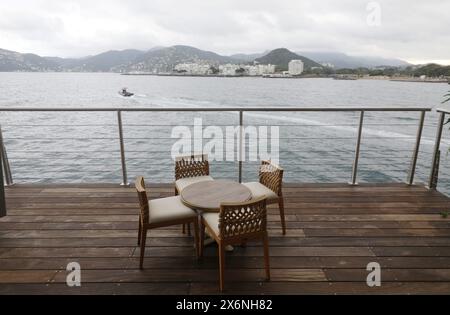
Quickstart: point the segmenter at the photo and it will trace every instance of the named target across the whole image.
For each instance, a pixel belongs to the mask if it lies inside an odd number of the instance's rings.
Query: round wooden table
[[[205,181],[190,185],[181,192],[181,198],[183,203],[190,208],[205,212],[219,212],[221,203],[227,202],[228,203],[240,203],[248,201],[252,198],[252,192],[245,186],[235,182],[223,180],[215,180],[213,181]]]

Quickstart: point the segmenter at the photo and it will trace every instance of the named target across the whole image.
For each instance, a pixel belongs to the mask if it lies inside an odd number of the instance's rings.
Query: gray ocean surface
[[[373,80],[342,81],[327,79],[202,78],[185,77],[123,76],[116,74],[82,73],[0,73],[0,108],[17,107],[59,108],[76,107],[164,108],[177,107],[189,108],[228,107],[261,107],[261,112],[245,113],[245,126],[280,126],[280,164],[285,168],[285,182],[323,183],[348,182],[351,176],[360,113],[312,112],[263,112],[265,107],[438,107],[449,88],[447,84],[414,83]],[[117,120],[117,114],[113,112],[0,112],[0,123],[14,179],[16,183],[121,183],[122,179]],[[171,151],[176,139],[171,137],[175,126],[192,126],[195,118],[202,118],[204,126],[238,126],[239,119],[238,113],[225,113],[123,112],[123,119],[127,166],[130,182],[138,175],[144,175],[149,182],[173,182],[174,168]],[[420,116],[420,112],[368,112],[365,118],[358,178],[360,182],[405,182],[408,174]],[[428,180],[438,117],[435,112],[427,114],[417,169],[416,182],[424,182]],[[450,162],[447,153],[450,144],[448,128],[444,130],[439,188],[443,192],[450,193],[450,173],[446,165]],[[213,161],[210,172],[217,178],[238,179],[238,162]],[[256,180],[258,162],[245,161],[243,174],[245,180]],[[122,86],[137,94],[131,98],[124,98],[117,94]]]

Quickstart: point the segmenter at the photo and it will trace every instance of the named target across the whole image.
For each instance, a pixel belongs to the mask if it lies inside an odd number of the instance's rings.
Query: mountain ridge
[[[288,65],[290,61],[295,60],[302,60],[304,64],[305,69],[308,70],[314,67],[322,67],[320,64],[306,57],[297,54],[285,48],[279,48],[274,50],[273,50],[266,55],[255,60],[256,61],[262,64],[272,64],[277,66],[278,70],[288,70]]]
[[[391,66],[382,62],[392,60],[383,58],[350,56],[342,53],[316,53],[312,52],[296,53],[284,48],[280,48],[262,53],[248,54],[234,54],[229,56],[221,55],[211,51],[203,50],[191,46],[181,45],[177,45],[169,47],[156,47],[146,50],[127,49],[123,50],[111,50],[96,55],[77,58],[43,57],[29,53],[25,54],[0,48],[0,71],[28,71],[35,72],[39,71],[80,72],[119,72],[136,71],[159,72],[170,72],[176,64],[187,62],[208,63],[214,65],[229,63],[238,63],[247,64],[256,61],[262,63],[276,64],[280,70],[285,70],[289,61],[293,59],[300,59],[304,61],[306,70],[312,67],[321,67],[320,63],[337,63],[336,68],[357,68],[368,64],[376,66]],[[399,66],[406,66],[410,64],[397,59]]]
[[[400,67],[404,67],[411,66],[411,64],[407,62],[400,59],[390,58],[386,58],[370,56],[360,56],[350,55],[340,52],[327,52],[313,51],[307,52],[295,52],[301,55],[314,60],[322,64],[328,64],[333,65],[335,69],[349,68],[351,69],[364,67],[365,68],[371,68],[383,66]]]

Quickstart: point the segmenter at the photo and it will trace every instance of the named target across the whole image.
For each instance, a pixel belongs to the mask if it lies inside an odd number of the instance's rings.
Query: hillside
[[[253,62],[255,59],[260,58],[268,54],[271,51],[267,51],[263,53],[246,54],[242,53],[240,53],[231,55],[230,58],[232,58],[237,61],[246,62]]]
[[[20,53],[2,49],[0,49],[0,71],[4,72],[7,71],[27,71],[31,72],[42,71],[52,71],[57,70],[58,64],[53,61],[44,58],[34,54],[22,54]]]
[[[403,60],[397,59],[391,59],[378,57],[366,56],[351,56],[343,53],[335,52],[298,52],[296,53],[306,57],[314,60],[322,64],[329,64],[333,65],[335,69],[349,68],[351,69],[364,67],[365,68],[373,68],[382,66],[399,67],[405,67],[411,65]]]
[[[213,52],[201,50],[194,47],[178,45],[174,46],[150,51],[138,57],[133,65],[128,67],[129,70],[148,71],[160,71],[164,72],[173,70],[174,66],[180,63],[188,63],[192,62],[201,63],[219,64],[232,63],[237,62],[233,58],[219,55]]]
[[[285,48],[280,48],[272,51],[266,55],[262,57],[254,60],[262,64],[272,64],[277,66],[278,70],[288,70],[288,65],[290,61],[295,60],[302,60],[304,64],[306,70],[310,69],[313,67],[322,67],[320,64],[308,58],[299,55],[292,52]]]

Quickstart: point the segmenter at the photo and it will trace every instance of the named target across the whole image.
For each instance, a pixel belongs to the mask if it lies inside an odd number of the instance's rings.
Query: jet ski
[[[118,92],[118,93],[124,97],[130,97],[134,95],[134,93],[129,92],[128,93],[127,88],[123,88],[122,90]]]

